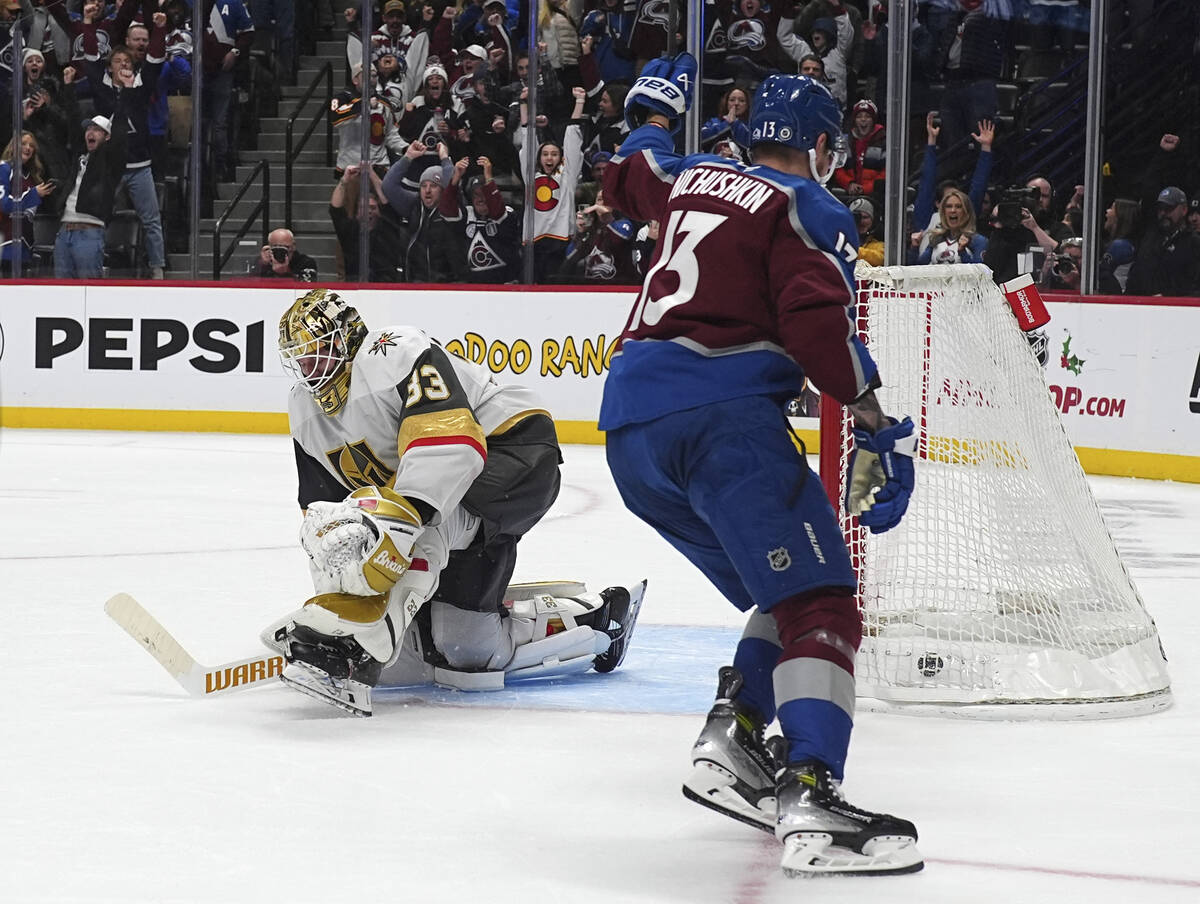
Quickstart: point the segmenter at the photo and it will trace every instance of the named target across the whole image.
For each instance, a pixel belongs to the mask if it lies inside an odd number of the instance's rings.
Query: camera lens
[[[280,246],[273,246],[271,249],[271,253],[274,260],[278,262],[283,262],[287,260],[290,249]]]

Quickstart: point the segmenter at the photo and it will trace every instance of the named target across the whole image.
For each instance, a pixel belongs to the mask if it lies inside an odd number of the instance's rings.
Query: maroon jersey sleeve
[[[847,315],[848,306],[854,306],[854,292],[836,255],[818,247],[799,225],[786,216],[777,228],[769,259],[770,297],[776,298],[778,330],[785,347],[819,389],[846,405],[867,389],[874,367],[864,367],[853,323]]]
[[[661,220],[681,158],[674,152],[673,138],[663,129],[654,125],[643,125],[630,134],[604,173],[602,185],[607,204],[638,220]]]

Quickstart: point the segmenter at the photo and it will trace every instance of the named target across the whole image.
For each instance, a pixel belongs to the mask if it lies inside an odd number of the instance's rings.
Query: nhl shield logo
[[[767,553],[768,562],[772,570],[777,572],[786,570],[792,563],[791,557],[787,549],[782,546]]]

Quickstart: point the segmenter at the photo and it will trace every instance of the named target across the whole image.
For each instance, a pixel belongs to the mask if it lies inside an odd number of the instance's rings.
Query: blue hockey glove
[[[889,425],[873,435],[862,429],[853,430],[855,447],[849,457],[845,505],[847,513],[858,516],[860,524],[869,528],[872,533],[882,533],[896,526],[905,514],[914,486],[914,458],[917,440],[914,425],[909,417],[900,422],[888,417]]]
[[[684,52],[671,59],[659,58],[648,62],[626,96],[624,104],[625,120],[631,130],[643,124],[650,113],[659,113],[665,115],[671,120],[672,132],[677,132],[681,126],[683,114],[691,107],[697,76],[697,62],[691,54]]]

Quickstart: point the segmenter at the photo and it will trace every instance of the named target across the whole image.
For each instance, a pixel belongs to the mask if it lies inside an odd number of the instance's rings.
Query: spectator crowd
[[[715,0],[674,6],[658,0],[547,0],[539,5],[536,47],[528,47],[530,3],[513,0],[380,0],[370,6],[371,33],[363,34],[367,0],[203,0],[203,131],[198,143],[210,178],[227,181],[255,154],[234,137],[249,58],[269,61],[273,91],[293,81],[301,45],[319,36],[345,38],[345,58],[329,116],[336,136],[328,218],[340,252],[328,273],[305,251],[305,237],[277,227],[250,266],[252,275],[304,280],[358,280],[364,234],[371,282],[519,282],[527,242],[532,245],[536,282],[636,284],[643,278],[657,242],[658,224],[634,221],[602,197],[601,174],[626,134],[622,108],[626,93],[645,62],[664,53],[687,33],[688,6],[703,8],[701,150],[746,160],[749,110],[757,84],[773,72],[802,72],[825,83],[844,111],[848,158],[828,187],[855,215],[863,260],[881,264],[886,185],[888,1],[876,0]],[[0,0],[0,60],[11,60],[13,23],[21,21],[21,135],[13,135],[13,68],[0,61],[0,218],[4,266],[36,264],[35,247],[52,245],[53,275],[94,279],[110,267],[114,209],[136,233],[133,270],[162,278],[177,237],[164,224],[164,190],[171,168],[167,137],[176,99],[192,91],[192,12],[190,0]],[[1060,185],[999,151],[1021,137],[1001,88],[1018,78],[1029,53],[1068,64],[1087,44],[1090,3],[1070,0],[916,0],[911,35],[914,120],[892,129],[914,158],[905,228],[908,264],[985,263],[1000,281],[1030,270],[1050,290],[1077,291],[1083,246],[1083,185]],[[1169,122],[1155,134],[1143,137],[1147,162],[1138,177],[1104,186],[1105,219],[1099,235],[1101,292],[1200,295],[1200,156]],[[1113,3],[1120,27],[1135,28],[1171,0]],[[523,173],[532,159],[532,234],[525,236]],[[12,162],[19,156],[23,179],[16,186]],[[366,197],[366,230],[360,229],[360,205]],[[370,148],[363,166],[364,115]]]

